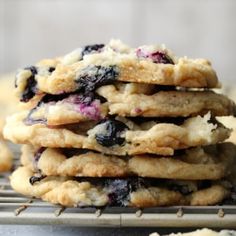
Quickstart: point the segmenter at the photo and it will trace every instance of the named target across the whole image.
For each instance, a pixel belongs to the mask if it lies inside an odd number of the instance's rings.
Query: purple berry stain
[[[138,49],[137,49],[136,53],[137,57],[142,58],[146,58],[150,59],[155,63],[170,64],[174,64],[173,60],[164,52],[160,51],[156,51],[151,53],[146,52],[140,48]]]
[[[96,99],[91,101],[90,97],[85,98],[80,95],[72,95],[63,101],[71,103],[75,105],[75,110],[85,116],[92,120],[100,120],[102,119],[100,111],[100,101]]]
[[[135,113],[139,113],[138,114],[142,112],[142,109],[137,107],[136,109],[135,107]]]

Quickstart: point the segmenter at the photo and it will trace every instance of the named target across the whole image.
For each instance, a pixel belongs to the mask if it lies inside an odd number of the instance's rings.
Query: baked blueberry
[[[32,75],[31,77],[27,79],[27,82],[26,87],[24,91],[21,96],[20,101],[23,102],[27,102],[32,98],[35,96],[37,89],[36,87],[37,83],[34,77]]]
[[[96,133],[95,138],[98,143],[103,146],[108,147],[116,145],[121,145],[124,143],[125,139],[126,138],[121,137],[122,132],[129,128],[122,122],[114,119],[107,119],[109,120],[104,120],[98,124],[101,125],[102,123],[101,133]]]
[[[105,181],[105,185],[108,190],[109,205],[112,206],[126,206],[128,203],[130,197],[130,193],[135,190],[133,187],[132,180],[130,179],[119,179],[111,180],[113,179],[109,179]]]
[[[35,75],[37,74],[37,68],[35,66],[32,66],[24,68],[24,70],[30,70],[31,72],[31,76],[26,79],[26,85],[24,90],[21,96],[20,101],[24,102],[28,102],[32,97],[34,97],[37,91],[37,83],[35,79]],[[17,87],[17,81],[15,84],[15,87]]]
[[[37,162],[38,162],[42,154],[46,149],[45,147],[42,147],[40,148],[35,152],[34,157],[34,161]]]
[[[40,181],[46,177],[47,176],[41,175],[39,176],[31,176],[29,180],[30,184],[33,185],[35,184],[33,183]]]
[[[55,70],[55,67],[49,67],[48,71],[51,73]]]
[[[34,66],[30,66],[23,69],[28,70],[30,70],[33,76],[35,76],[37,73],[37,68]]]
[[[37,87],[37,82],[35,78],[36,75],[39,74],[45,73],[44,67],[43,70],[39,70],[41,69],[34,66],[31,66],[29,67],[24,68],[24,71],[28,71],[27,70],[31,72],[30,76],[28,78],[26,77],[22,78],[26,81],[24,81],[25,84],[24,89],[21,95],[20,101],[24,102],[28,102],[30,99],[34,97],[38,90]],[[47,69],[49,73],[51,73],[56,69],[53,67],[49,67],[45,68]],[[17,89],[18,85],[17,76],[15,82],[15,86]]]
[[[100,66],[89,66],[83,70],[80,74],[76,80],[78,87],[78,91],[80,91],[86,94],[93,92],[99,87],[103,86],[104,85],[113,84],[116,80],[118,76],[118,70],[116,66],[110,66],[106,67]]]
[[[93,45],[88,45],[83,47],[82,54],[81,52],[82,57],[85,55],[90,54],[94,52],[99,52],[103,49],[105,45],[103,44],[95,44]]]

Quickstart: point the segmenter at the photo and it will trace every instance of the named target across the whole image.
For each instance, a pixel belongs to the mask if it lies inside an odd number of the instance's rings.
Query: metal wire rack
[[[31,199],[23,196],[13,191],[10,186],[7,176],[0,176],[0,224],[26,224],[35,225],[60,224],[73,226],[120,227],[200,227],[236,228],[236,206],[224,206],[202,207],[162,207],[145,209],[121,208],[118,207],[102,209],[88,208],[83,209],[77,208],[65,208],[58,205],[54,205],[35,199]]]
[[[143,209],[115,207],[102,209],[90,208],[66,208],[59,205],[53,205],[38,199],[28,198],[17,193],[12,189],[9,183],[8,175],[0,175],[0,224],[49,225],[61,225],[87,227],[160,227],[204,227],[227,228],[236,229],[236,206],[218,206],[196,207],[183,206],[167,207],[162,207]],[[15,167],[19,164],[19,160],[15,159]],[[19,152],[17,151],[16,157],[19,156]]]

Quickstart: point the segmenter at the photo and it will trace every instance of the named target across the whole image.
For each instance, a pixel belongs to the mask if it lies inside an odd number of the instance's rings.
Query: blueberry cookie
[[[210,62],[204,59],[175,58],[166,48],[154,46],[144,46],[134,49],[128,47],[119,42],[112,41],[107,45],[90,45],[80,48],[69,54],[61,58],[45,60],[34,66],[27,67],[19,71],[16,76],[15,86],[20,100],[26,102],[33,98],[37,94],[45,93],[54,94],[60,94],[81,91],[88,94],[96,90],[100,86],[108,84],[112,84],[116,81],[120,81],[141,83],[165,85],[201,88],[211,88],[220,86],[215,72],[212,67]]]
[[[0,75],[0,137],[2,137],[3,128],[5,124],[5,120],[7,116],[12,114],[16,112],[21,110],[20,106],[19,106],[17,97],[15,95],[13,87],[14,81],[14,74],[3,74],[5,75]]]
[[[190,116],[203,115],[210,111],[213,116],[221,116],[236,115],[236,107],[233,101],[223,95],[210,91],[195,91],[164,87],[158,86],[143,92],[138,91],[140,86],[145,88],[144,84],[130,83],[125,84],[119,83],[112,85],[101,86],[96,92],[101,96],[107,100],[109,108],[109,114],[113,115],[116,114],[122,116],[133,116],[156,117],[186,117]]]
[[[9,170],[11,169],[13,162],[12,164],[13,155],[12,153],[6,144],[3,140],[0,140],[0,172],[10,171]]]
[[[32,125],[26,125],[25,120],[27,116],[27,112],[23,112],[14,115],[8,118],[4,131],[5,138],[15,143],[30,144],[34,146],[43,147],[80,148],[93,150],[108,154],[121,155],[129,155],[149,153],[164,155],[173,155],[175,149],[184,149],[190,147],[214,144],[221,142],[228,138],[231,131],[216,121],[211,121],[209,112],[203,117],[199,116],[173,122],[172,119],[169,124],[165,118],[165,122],[156,120],[152,120],[144,122],[137,121],[135,122],[130,119],[118,117],[114,118],[108,118],[96,124],[92,123],[88,123],[76,125],[51,127],[39,123]]]
[[[21,161],[22,165],[26,166],[35,172],[39,171],[42,175],[53,176],[72,176],[95,177],[117,177],[136,176],[158,178],[180,179],[191,180],[220,179],[227,175],[229,175],[231,171],[234,157],[236,154],[236,148],[233,144],[227,143],[202,148],[194,148],[184,151],[180,154],[176,153],[175,155],[170,157],[152,156],[146,154],[137,156],[125,157],[109,156],[87,150],[79,149],[62,149],[40,148],[34,148],[28,145],[23,145],[22,150]]]
[[[108,115],[115,115],[133,117],[141,116],[142,117],[185,117],[199,115],[203,115],[210,111],[213,116],[219,116],[236,115],[236,107],[233,101],[224,96],[211,91],[162,91],[163,88],[145,84],[129,83],[117,83],[114,85],[101,86],[97,91],[100,96],[94,97],[91,94],[87,96],[80,93],[73,93],[61,95],[53,95],[47,94],[43,96],[36,106],[30,110],[27,120],[30,123],[44,122],[48,125],[60,125],[73,123],[77,123],[90,120],[96,120],[98,121],[104,118]]]
[[[118,206],[147,207],[179,205],[213,205],[221,202],[224,198],[228,196],[229,192],[222,184],[211,182],[199,182],[193,183],[188,181],[179,183],[177,181],[165,182],[149,179],[136,178],[120,179],[73,178],[59,177],[36,176],[31,170],[26,167],[19,167],[12,175],[10,178],[11,185],[14,190],[25,195],[43,199],[54,204],[60,204],[64,206],[75,207],[93,206],[97,207],[108,206]],[[196,188],[191,187],[192,185]]]

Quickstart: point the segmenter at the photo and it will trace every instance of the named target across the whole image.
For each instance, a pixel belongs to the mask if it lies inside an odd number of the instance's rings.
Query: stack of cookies
[[[20,101],[27,104],[28,110],[8,117],[4,132],[5,138],[17,143],[23,144],[21,160],[22,166],[15,170],[11,177],[11,185],[16,192],[66,206],[120,206],[147,207],[177,205],[212,205],[220,203],[230,196],[230,192],[233,187],[230,178],[235,157],[235,146],[230,143],[221,143],[230,136],[230,131],[216,120],[216,116],[224,116],[235,115],[235,104],[225,96],[216,93],[209,89],[219,87],[218,79],[209,61],[202,59],[177,58],[163,46],[144,46],[136,48],[130,48],[118,40],[112,40],[107,45],[99,44],[82,47],[63,57],[42,60],[37,64],[18,71],[15,83],[16,91]]]

